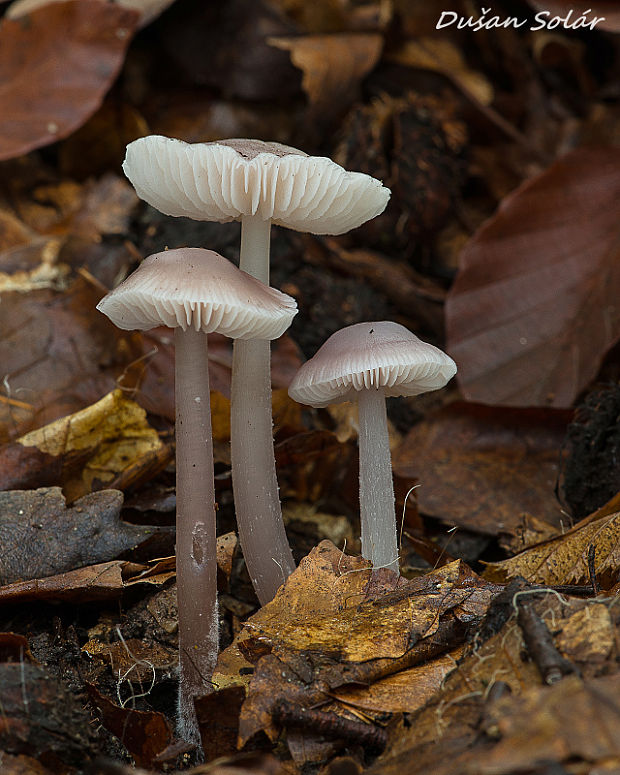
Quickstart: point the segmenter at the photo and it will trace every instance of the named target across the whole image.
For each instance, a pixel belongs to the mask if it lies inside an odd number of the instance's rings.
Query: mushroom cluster
[[[102,300],[97,307],[123,329],[144,329],[164,324],[175,329],[176,369],[177,505],[177,588],[179,615],[179,734],[200,746],[193,698],[205,693],[218,653],[215,541],[215,507],[210,416],[207,339],[205,333],[218,331],[234,338],[231,395],[231,451],[233,491],[239,536],[248,571],[261,604],[269,601],[295,567],[282,520],[273,447],[271,405],[270,340],[283,334],[296,312],[295,300],[268,287],[271,224],[316,234],[342,234],[383,212],[391,192],[369,175],[347,171],[329,159],[311,156],[279,143],[234,139],[211,143],[188,144],[168,137],[148,136],[129,144],[123,169],[140,197],[165,214],[221,222],[241,220],[240,269],[213,252],[193,247],[167,251],[146,258],[135,273]]]
[[[241,221],[240,269],[268,285],[271,223],[309,233],[335,235],[349,231],[384,211],[391,193],[381,182],[363,173],[349,172],[328,158],[310,156],[294,148],[277,143],[243,139],[191,144],[158,135],[141,138],[128,145],[123,169],[140,197],[167,215],[218,222]],[[240,542],[250,577],[261,604],[268,602],[295,567],[282,520],[273,446],[271,396],[270,345],[265,337],[234,343],[231,394],[231,453],[233,494]]]

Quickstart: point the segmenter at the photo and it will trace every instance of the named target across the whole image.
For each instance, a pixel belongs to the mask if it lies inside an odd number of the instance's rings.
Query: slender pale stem
[[[243,216],[242,221],[240,257],[240,268],[265,284],[269,286],[269,266],[271,221],[263,219],[257,216]]]
[[[266,340],[236,340],[234,344],[231,392],[231,453],[233,489],[239,537],[249,574],[260,602],[264,604],[272,599],[278,588],[294,570],[295,566],[283,524],[275,466],[271,397],[270,342]],[[240,268],[268,285],[269,279],[269,258],[270,222],[256,217],[244,217],[242,224]]]
[[[370,388],[358,392],[359,426],[359,464],[361,532],[362,555],[372,562],[374,568],[387,567],[399,573],[398,546],[394,495],[386,409],[384,391],[380,389]]]
[[[206,335],[202,332],[177,328],[175,332],[176,365],[175,386],[176,416],[176,565],[180,664],[179,701],[179,733],[184,739],[201,744],[193,699],[211,691],[210,681],[218,653],[218,635],[216,541],[216,525],[207,341]]]

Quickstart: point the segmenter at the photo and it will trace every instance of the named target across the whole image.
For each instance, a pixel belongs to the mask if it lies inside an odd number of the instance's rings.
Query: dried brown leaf
[[[120,707],[99,692],[95,686],[85,684],[89,697],[101,715],[103,725],[120,739],[123,744],[131,754],[139,766],[150,766],[154,764],[156,757],[170,745],[173,739],[173,732],[167,718],[161,713],[154,711],[141,711],[126,707]]]
[[[28,448],[36,448],[40,454],[59,459],[58,468],[61,472],[58,481],[63,487],[66,496],[71,501],[88,493],[109,486],[125,470],[162,451],[164,446],[157,432],[147,423],[145,410],[117,389],[108,394],[96,403],[82,410],[29,433],[19,438],[16,443]],[[81,461],[77,471],[74,462],[77,458]]]
[[[454,82],[467,93],[472,94],[482,105],[488,105],[492,103],[494,96],[494,91],[492,85],[484,75],[471,69],[467,64],[462,53],[453,42],[445,38],[427,37],[419,37],[414,39],[407,40],[399,49],[389,55],[388,60],[409,67],[431,70],[441,73]]]
[[[433,414],[413,428],[393,456],[393,468],[399,476],[417,479],[421,485],[416,491],[418,507],[421,512],[481,533],[495,535],[499,533],[514,534],[522,529],[521,514],[529,511],[552,526],[559,526],[562,518],[561,507],[554,494],[566,425],[571,416],[569,412],[531,409],[500,409],[457,402]]]
[[[392,729],[390,748],[368,771],[372,775],[397,775],[405,770],[412,775],[442,775],[492,773],[499,775],[513,775],[517,772],[534,771],[540,762],[557,761],[554,755],[548,756],[552,747],[560,758],[571,730],[579,726],[578,735],[592,726],[595,715],[578,701],[573,709],[572,677],[566,678],[551,688],[541,688],[541,678],[534,662],[524,648],[522,633],[516,622],[514,592],[507,588],[494,600],[479,634],[469,645],[457,668],[449,674],[438,693],[415,717],[415,723],[398,724]],[[608,648],[617,637],[617,630],[610,621],[610,608],[597,602],[560,598],[544,591],[519,599],[535,609],[555,636],[556,645],[575,658],[587,679],[615,671],[616,647]],[[559,721],[554,714],[555,700],[548,704],[547,699],[557,689],[556,698],[564,697],[564,710]],[[582,629],[588,619],[595,625],[591,631]],[[596,710],[597,718],[605,718],[607,712],[602,709]],[[604,643],[602,650],[597,643],[599,637]],[[493,768],[483,768],[487,760]],[[481,737],[481,724],[487,735]],[[556,724],[563,727],[556,735]],[[533,747],[540,756],[530,754]],[[602,737],[596,729],[597,740]],[[518,697],[525,691],[525,699]]]
[[[128,568],[131,564],[125,561],[119,560],[92,566],[45,578],[16,582],[0,588],[0,603],[20,603],[50,600],[78,603],[114,599],[119,597],[123,589],[123,570]]]
[[[7,401],[0,400],[0,441],[14,438],[28,430],[69,414],[97,401],[115,387],[115,378],[124,365],[142,354],[132,338],[116,329],[105,316],[92,312],[101,297],[101,291],[79,277],[65,293],[58,293],[48,290],[35,291],[25,294],[17,293],[3,294],[0,306],[0,361],[3,365],[4,391]]]
[[[137,13],[100,0],[69,0],[40,8],[28,15],[28,21],[4,19],[0,28],[0,99],[5,118],[0,135],[0,160],[6,160],[66,137],[95,112],[122,65],[126,51],[139,17]]]
[[[309,650],[337,654],[343,662],[362,662],[373,659],[401,657],[413,644],[435,631],[443,614],[451,610],[458,618],[460,606],[466,606],[469,615],[479,614],[488,602],[489,587],[483,584],[479,590],[480,580],[459,561],[410,581],[391,579],[391,593],[382,593],[374,600],[368,597],[369,570],[367,560],[347,556],[328,541],[323,541],[305,558],[272,600],[245,623],[246,638],[240,642],[246,655],[270,647],[298,651]]]
[[[123,498],[122,493],[115,490],[106,490],[81,497],[72,508],[67,508],[60,487],[33,490],[0,492],[0,584],[45,577],[113,559],[123,552],[134,548],[156,532],[157,528],[126,523],[119,519]]]
[[[530,582],[548,585],[577,584],[587,584],[590,580],[588,561],[589,546],[593,546],[595,554],[595,570],[597,577],[604,588],[609,588],[615,583],[620,562],[620,511],[592,522],[587,522],[584,526],[577,525],[564,535],[556,537],[531,547],[509,559],[487,565],[484,575],[487,579],[502,583],[517,576],[522,576]]]
[[[605,353],[620,338],[620,305],[616,304],[620,285],[620,150],[616,148],[582,149],[567,154],[540,175],[528,181],[503,201],[497,213],[478,230],[461,255],[461,268],[446,302],[448,350],[459,366],[458,379],[466,399],[494,405],[569,407],[579,392],[595,377]]]
[[[302,86],[307,95],[314,116],[325,114],[330,116],[343,110],[353,102],[362,80],[376,65],[379,60],[383,45],[383,39],[380,34],[361,34],[312,35],[293,38],[273,37],[268,42],[274,47],[289,51],[292,63],[303,71]]]
[[[368,687],[345,686],[333,691],[333,696],[341,702],[364,711],[399,713],[406,712],[411,713],[423,707],[440,689],[444,680],[456,667],[460,654],[460,650],[451,655],[444,655],[430,662],[404,670],[374,683]]]
[[[618,694],[620,690],[620,673],[586,681],[576,676],[570,676],[551,687],[532,688],[519,697],[508,697],[500,700],[491,707],[487,724],[496,728],[502,738],[488,753],[481,753],[477,763],[479,775],[501,775],[528,770],[542,761],[562,763],[566,761],[602,762],[607,759],[620,756],[620,707],[618,703]]]

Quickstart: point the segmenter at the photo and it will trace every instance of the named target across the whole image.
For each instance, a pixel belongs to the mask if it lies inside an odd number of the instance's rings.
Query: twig
[[[333,713],[325,712],[304,708],[281,701],[275,707],[273,711],[273,718],[279,724],[285,727],[292,727],[315,733],[328,738],[354,742],[359,745],[377,752],[383,751],[387,743],[387,734],[385,730],[376,726],[347,719]]]
[[[518,607],[518,624],[522,631],[526,646],[542,677],[544,682],[549,685],[553,684],[561,680],[563,676],[575,671],[573,665],[561,656],[555,645],[551,634],[544,621],[534,610],[531,606],[521,603]]]
[[[588,565],[590,581],[592,587],[593,593],[595,597],[600,593],[600,587],[597,580],[596,576],[595,567],[595,554],[596,552],[594,544],[590,544],[588,548]]]

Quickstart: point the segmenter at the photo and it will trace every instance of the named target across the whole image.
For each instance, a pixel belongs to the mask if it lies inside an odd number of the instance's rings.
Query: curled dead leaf
[[[485,578],[500,583],[519,576],[524,577],[527,581],[544,585],[587,584],[590,580],[588,560],[589,547],[594,547],[594,563],[596,576],[603,588],[609,588],[615,583],[620,562],[620,511],[593,521],[587,521],[583,526],[577,525],[565,534],[551,539],[531,547],[509,559],[488,564],[484,574]]]
[[[277,48],[289,51],[292,63],[303,71],[302,86],[307,95],[313,114],[331,116],[334,112],[343,110],[352,103],[362,80],[376,65],[379,59],[383,45],[383,36],[374,33],[354,34],[343,33],[330,35],[312,35],[295,38],[274,37],[268,40],[269,44]]]
[[[146,411],[117,389],[105,396],[98,402],[82,410],[22,436],[16,443],[28,448],[33,447],[46,456],[68,461],[78,458],[82,461],[76,472],[71,465],[63,466],[67,473],[59,479],[67,498],[71,501],[96,489],[101,489],[118,478],[119,474],[142,460],[162,451],[165,446],[157,433],[146,421]]]

